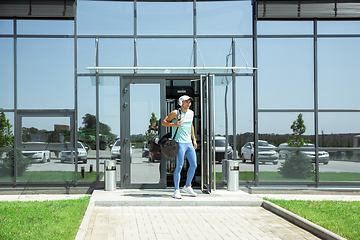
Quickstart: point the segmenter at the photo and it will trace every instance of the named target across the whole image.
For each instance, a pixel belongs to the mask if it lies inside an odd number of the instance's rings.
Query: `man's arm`
[[[177,111],[175,110],[173,111],[162,121],[162,125],[168,127],[178,127],[182,125],[182,121],[178,121],[175,123],[170,122],[174,119],[177,119]]]
[[[191,136],[193,141],[194,149],[197,149],[197,144],[195,136],[194,127],[192,122],[191,131]]]

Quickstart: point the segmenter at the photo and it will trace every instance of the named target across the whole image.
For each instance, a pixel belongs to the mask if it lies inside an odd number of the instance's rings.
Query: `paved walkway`
[[[171,197],[173,189],[155,190],[120,190],[114,191],[94,190],[89,205],[75,240],[150,239],[194,239],[198,240],[205,239],[285,239],[344,239],[314,224],[313,228],[306,227],[302,228],[285,219],[298,217],[292,215],[288,218],[284,210],[272,209],[270,205],[265,206],[262,197],[266,197],[274,199],[330,200],[360,201],[360,194],[352,193],[333,192],[333,194],[309,194],[310,190],[305,194],[287,194],[257,193],[249,194],[244,191],[232,192],[224,190],[218,190],[210,194],[204,194],[197,190],[198,196],[194,198],[183,194],[183,199],[177,201]],[[0,195],[0,201],[23,201],[69,199],[81,198],[85,194],[71,195],[48,195],[44,194],[34,195],[21,195]],[[306,220],[299,218],[302,226],[306,225]]]
[[[183,194],[183,199],[177,201],[171,197],[173,189],[163,190],[119,190],[110,192],[101,190],[94,191],[86,214],[77,236],[76,240],[125,239],[197,239],[262,239],[292,239],[323,239],[315,235],[266,209],[262,205],[263,201],[260,197],[264,196],[275,199],[278,194],[248,194],[243,191],[233,192],[222,190],[218,190],[210,194],[203,194],[197,189],[198,196],[194,198]],[[344,195],[341,200],[360,200],[360,196]],[[315,195],[315,200],[331,199],[331,195]],[[283,199],[295,197],[293,195],[283,195]],[[343,239],[334,234],[336,238],[327,239]],[[338,195],[334,195],[333,199],[339,199]]]

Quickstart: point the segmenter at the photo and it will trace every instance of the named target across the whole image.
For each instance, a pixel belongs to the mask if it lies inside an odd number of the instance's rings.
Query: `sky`
[[[267,38],[259,37],[258,42],[259,92],[259,109],[300,109],[291,113],[259,113],[259,132],[279,134],[291,133],[290,126],[302,109],[312,109],[314,105],[314,85],[313,38]],[[73,39],[59,38],[44,39],[38,38],[18,38],[17,43],[18,109],[74,109],[74,46]],[[360,38],[318,38],[318,109],[359,109],[360,67]],[[78,1],[78,35],[95,34],[133,34],[133,2]],[[197,28],[198,34],[214,35],[225,34],[250,35],[252,31],[250,1],[228,2],[197,2]],[[138,22],[137,29],[139,35],[160,34],[193,34],[192,16],[192,3],[188,2],[154,3],[140,2],[138,6]],[[192,66],[192,39],[178,38],[144,39],[138,38],[138,66]],[[159,116],[158,95],[158,86],[139,85],[132,87],[131,134],[144,134],[148,127],[150,117],[152,112]],[[119,83],[116,77],[106,77],[100,79],[100,121],[110,126],[115,134],[120,135],[120,122]],[[113,39],[105,38],[99,40],[99,56],[100,66],[134,66],[134,48],[133,39],[127,38]],[[0,38],[0,71],[2,72],[0,94],[0,108],[10,109],[14,106],[13,63],[13,38]],[[236,77],[237,133],[253,132],[253,92],[252,77]],[[230,52],[231,38],[199,39],[198,66],[226,67],[226,56]],[[360,113],[327,113],[319,112],[319,132],[330,133],[359,133]],[[72,21],[34,21],[18,20],[18,34],[57,34],[72,35],[74,30]],[[313,34],[313,23],[305,21],[297,22],[273,22],[258,22],[258,35],[279,34]],[[78,90],[79,128],[83,117],[87,113],[95,114],[95,90],[94,79],[87,77],[78,77]],[[95,39],[78,38],[78,73],[88,73],[85,67],[95,66]],[[215,134],[225,134],[224,98],[225,86],[223,77],[216,77],[215,82],[216,115],[215,122]],[[360,22],[324,22],[318,21],[318,34],[360,34]],[[252,67],[252,38],[237,38],[236,66],[247,66],[239,50]],[[31,118],[24,121],[26,127],[34,126],[40,129],[52,130],[54,124],[68,124],[69,118]],[[303,113],[307,130],[306,134],[314,134],[314,113]],[[232,87],[230,83],[228,92],[229,134],[232,134]],[[0,20],[0,34],[12,34],[12,20]],[[13,122],[13,113],[7,113],[7,117]]]

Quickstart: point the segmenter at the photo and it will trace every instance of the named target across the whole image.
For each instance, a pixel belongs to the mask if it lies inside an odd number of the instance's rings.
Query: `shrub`
[[[290,178],[303,179],[311,177],[314,171],[314,168],[311,162],[311,159],[299,151],[295,151],[287,156],[285,162],[280,164],[281,165],[278,170],[279,173],[283,175],[283,177]]]
[[[10,151],[6,153],[4,158],[0,159],[0,176],[13,176],[14,174],[14,151]],[[22,176],[23,174],[28,168],[31,163],[29,159],[22,156],[21,152],[17,152],[17,176]]]

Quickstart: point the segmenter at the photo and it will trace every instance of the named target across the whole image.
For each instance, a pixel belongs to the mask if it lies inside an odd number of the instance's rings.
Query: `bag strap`
[[[177,114],[178,118],[178,121],[182,120],[181,119],[181,115],[180,110],[179,108],[177,113],[179,114]],[[173,139],[175,139],[177,132],[179,128],[178,126],[174,135]]]

